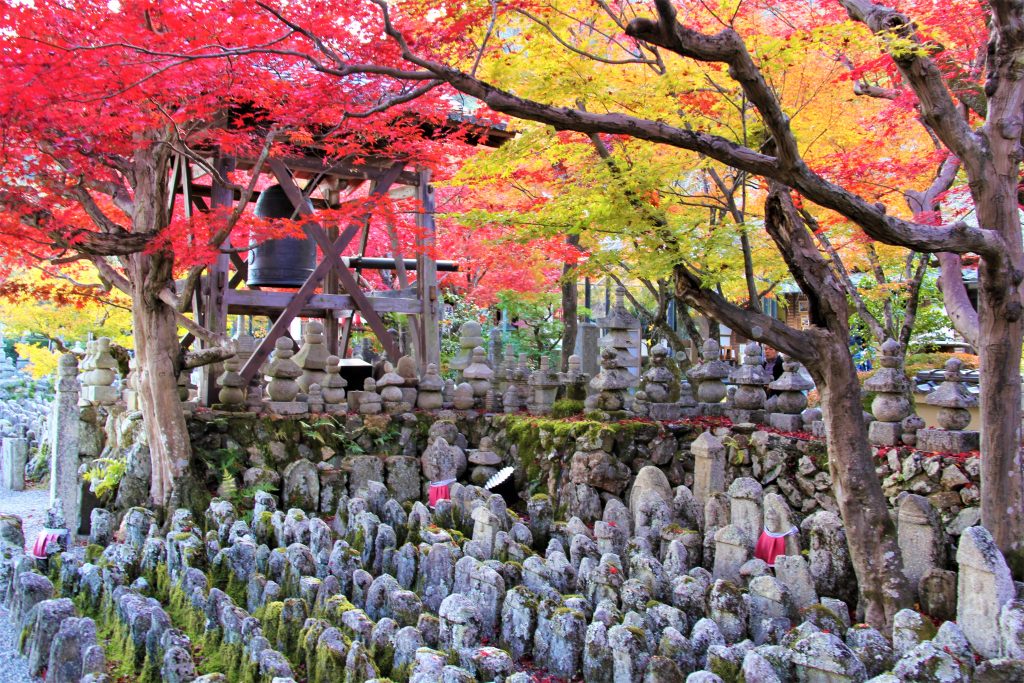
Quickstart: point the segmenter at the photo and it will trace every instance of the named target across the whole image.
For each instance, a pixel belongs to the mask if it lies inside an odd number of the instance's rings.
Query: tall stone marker
[[[691,444],[690,449],[694,456],[695,462],[693,494],[702,510],[711,493],[724,492],[725,447],[719,439],[709,432],[704,432]]]
[[[28,450],[28,440],[23,438],[4,438],[0,450],[0,473],[2,473],[2,486],[6,489],[13,491],[23,491],[25,483],[24,479]]]
[[[79,527],[80,488],[78,478],[79,456],[79,415],[78,404],[79,398],[78,365],[76,357],[72,354],[65,354],[60,357],[58,365],[58,378],[50,438],[51,467],[50,500],[51,505],[59,498],[65,519],[71,530],[76,531]]]
[[[1000,641],[999,618],[1003,605],[1015,597],[1016,591],[1010,571],[988,530],[980,526],[967,528],[961,535],[956,558],[959,565],[957,622],[972,647],[985,658],[994,658],[1000,655]]]

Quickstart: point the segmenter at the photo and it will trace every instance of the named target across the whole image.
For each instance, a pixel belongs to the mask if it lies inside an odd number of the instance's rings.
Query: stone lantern
[[[722,401],[727,395],[726,387],[722,380],[729,376],[729,366],[724,362],[720,360],[720,346],[715,340],[709,339],[704,342],[701,352],[702,362],[690,369],[687,374],[688,378],[696,384],[697,400],[703,416],[719,416],[723,414],[723,408]]]

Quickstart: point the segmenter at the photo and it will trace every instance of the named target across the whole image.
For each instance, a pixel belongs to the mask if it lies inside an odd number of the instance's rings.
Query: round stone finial
[[[288,352],[289,356],[293,351],[292,342],[289,338],[281,336],[275,343],[275,351],[279,354],[283,352]]]
[[[659,343],[653,347],[650,351],[652,362],[657,360],[663,363],[667,358],[670,352],[670,350],[663,344]]]
[[[961,376],[960,374],[963,363],[957,358],[954,357],[947,360],[944,366],[944,379],[947,381],[961,381]]]
[[[890,338],[883,343],[880,348],[882,355],[880,362],[883,367],[890,368],[895,368],[899,366],[899,353],[901,349],[900,343]]]
[[[111,343],[111,339],[108,337],[100,337],[97,341],[96,347],[98,351],[102,353],[109,352]]]
[[[704,361],[711,361],[719,359],[721,350],[718,342],[713,339],[707,339],[702,346],[701,354]]]
[[[761,365],[762,351],[760,346],[757,342],[751,341],[744,346],[744,364],[749,365]]]

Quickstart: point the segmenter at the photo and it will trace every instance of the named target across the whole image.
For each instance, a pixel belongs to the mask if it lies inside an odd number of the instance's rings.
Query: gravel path
[[[45,514],[49,501],[49,493],[47,487],[16,492],[0,489],[0,513],[15,514],[22,518],[23,528],[26,544],[30,546],[38,533],[44,526]],[[15,627],[11,622],[8,610],[0,605],[0,683],[21,683],[41,680],[29,676],[26,659],[16,652],[18,634]]]

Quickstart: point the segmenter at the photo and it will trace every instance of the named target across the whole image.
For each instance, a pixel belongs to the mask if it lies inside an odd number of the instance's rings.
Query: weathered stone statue
[[[580,356],[573,354],[568,358],[568,371],[565,373],[559,373],[559,379],[565,390],[565,398],[578,401],[585,401],[587,392],[587,385],[589,378],[586,374],[582,372],[582,360]]]
[[[456,358],[451,361],[450,367],[458,372],[458,379],[461,383],[464,378],[464,370],[472,364],[474,348],[483,346],[485,342],[482,336],[482,329],[480,324],[474,321],[468,321],[462,325],[459,331],[459,338],[460,350]]]
[[[665,345],[659,344],[650,349],[650,360],[651,366],[644,374],[641,380],[641,388],[645,393],[648,404],[647,413],[652,419],[661,420],[675,420],[681,416],[680,405],[672,400],[673,396],[679,394],[678,382],[672,371],[667,367],[670,351]]]

